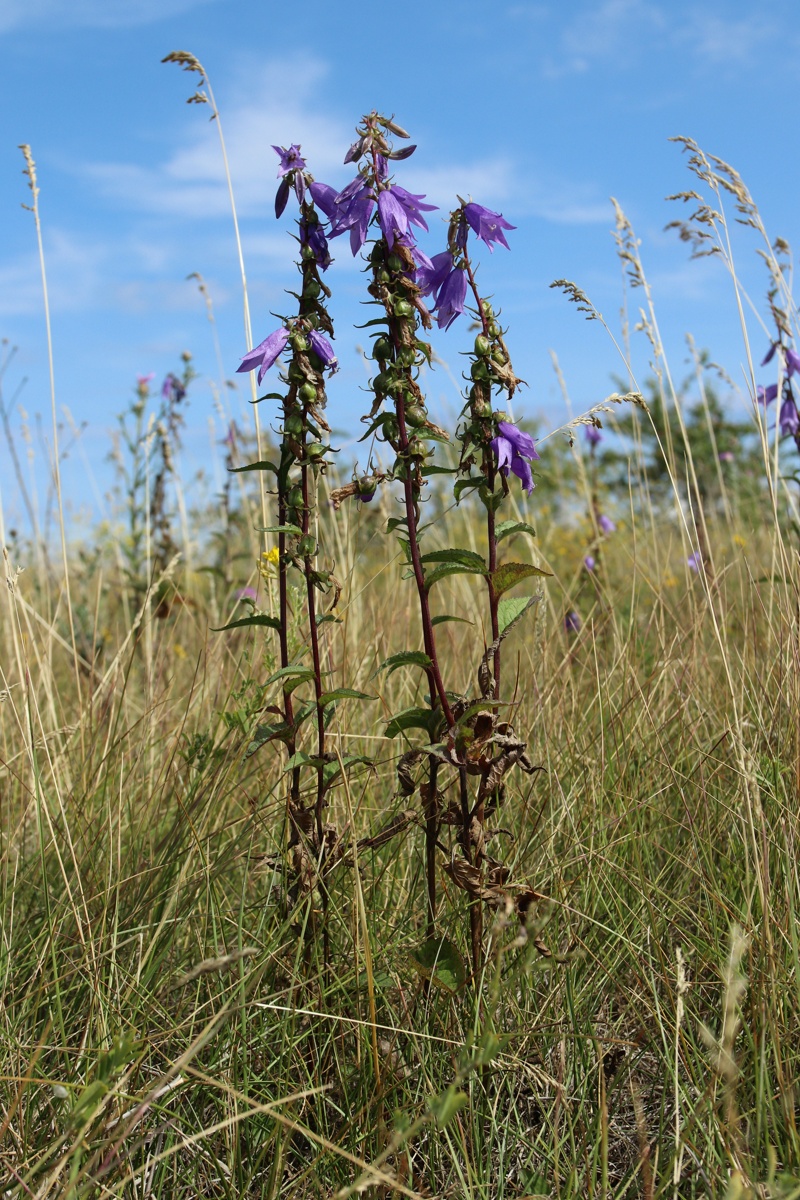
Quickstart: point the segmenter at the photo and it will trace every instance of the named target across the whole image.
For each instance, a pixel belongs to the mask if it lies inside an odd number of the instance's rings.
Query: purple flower
[[[161,391],[162,397],[166,400],[178,403],[183,400],[186,394],[186,389],[182,382],[172,373],[169,373],[164,380]]]
[[[704,564],[703,563],[703,557],[699,550],[692,553],[687,560],[687,564],[692,571],[698,574]]]
[[[727,450],[729,451],[723,451],[719,453],[718,458],[720,462],[729,463],[735,461],[735,456],[733,451]]]
[[[588,425],[586,428],[586,439],[592,448],[597,445],[602,439],[602,434],[599,428],[594,425]]]
[[[538,460],[539,456],[535,449],[533,437],[509,422],[501,421],[497,425],[498,436],[492,440],[491,445],[497,459],[498,467],[504,475],[508,475],[509,469],[522,480],[523,487],[529,496],[533,492],[534,485],[530,464],[530,460]]]
[[[300,153],[300,144],[293,144],[288,149],[273,145],[272,148],[278,154],[280,161],[278,176],[281,177],[294,170],[302,170],[306,167],[306,163]]]
[[[776,350],[780,350],[784,359],[786,373],[789,378],[796,372],[800,373],[800,355],[794,350],[788,347],[784,347],[779,341],[771,345],[761,364],[763,366],[767,365],[773,358]]]
[[[464,310],[467,287],[467,280],[465,272],[459,268],[453,268],[440,287],[438,294],[436,307],[438,324],[440,329],[447,330],[454,321]]]
[[[236,599],[241,601],[244,600],[249,600],[255,602],[257,599],[257,590],[248,586],[238,590],[236,594]]]
[[[493,243],[498,243],[510,249],[503,233],[504,228],[510,230],[516,228],[505,221],[502,215],[475,203],[470,203],[464,206],[464,216],[475,233],[488,247],[493,253]]]
[[[318,357],[322,360],[323,368],[329,369],[332,375],[338,368],[338,363],[336,355],[330,342],[320,333],[316,330],[313,330],[309,333],[308,338],[311,348]]]
[[[325,271],[332,262],[326,237],[322,226],[316,221],[301,220],[299,224],[300,245],[308,245],[312,251],[316,263]]]
[[[800,416],[796,407],[794,399],[791,395],[787,395],[782,403],[779,416],[779,423],[781,436],[795,436],[800,428]]]
[[[415,277],[415,281],[420,290],[421,296],[434,295],[435,298],[453,268],[452,257],[448,250],[434,256],[432,260],[428,260],[429,266],[420,262]]]
[[[330,236],[335,238],[349,229],[352,254],[357,255],[366,240],[369,223],[374,206],[374,201],[370,189],[365,185],[362,177],[358,176],[333,199],[332,223]]]
[[[594,572],[596,565],[596,559],[590,554],[585,556],[584,560],[584,565],[587,571],[591,573]]]
[[[284,349],[289,336],[289,330],[284,326],[272,333],[261,343],[244,356],[236,372],[249,372],[259,367],[258,381],[260,385],[266,372],[275,362]]]
[[[761,366],[765,366],[771,361],[775,354],[776,348],[779,343],[772,343],[767,353],[761,362]]]
[[[564,620],[564,628],[567,633],[576,633],[580,631],[581,627],[581,620],[579,615],[576,611],[572,610],[565,615]]]
[[[776,399],[778,389],[776,384],[771,384],[766,387],[759,385],[757,388],[757,402],[766,407]]]
[[[424,196],[411,194],[398,185],[380,190],[378,197],[378,214],[382,232],[391,251],[397,235],[406,235],[410,223],[427,230],[428,226],[421,211],[434,211],[436,206],[421,203]]]
[[[599,529],[605,534],[611,534],[616,530],[616,526],[612,519],[604,514],[599,515],[597,522]]]
[[[283,178],[276,193],[275,202],[275,215],[278,220],[285,210],[291,190],[290,183],[288,178]]]
[[[336,190],[332,187],[326,184],[315,181],[309,185],[309,190],[315,203],[325,214],[329,219],[333,216],[337,194]]]

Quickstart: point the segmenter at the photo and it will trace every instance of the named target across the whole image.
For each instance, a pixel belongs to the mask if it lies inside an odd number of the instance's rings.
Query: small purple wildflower
[[[757,402],[765,407],[765,408],[776,399],[778,391],[777,384],[771,384],[765,387],[760,384],[757,388]]]
[[[699,550],[692,553],[687,560],[687,564],[692,571],[698,574],[703,566],[703,556]]]
[[[261,343],[244,356],[236,372],[250,372],[259,367],[258,381],[259,385],[267,371],[276,361],[284,349],[289,336],[289,330],[284,326],[272,333]]]
[[[186,389],[182,382],[172,373],[169,373],[164,380],[161,391],[162,397],[166,400],[178,403],[183,400],[186,394]]]
[[[332,218],[334,212],[337,193],[335,189],[329,185],[315,181],[309,185],[309,190],[316,205],[328,218]]]
[[[792,375],[796,372],[800,373],[800,354],[791,348],[785,347],[779,342],[774,342],[762,361],[761,365],[765,366],[771,361],[775,354],[776,350],[780,349],[784,360],[787,377],[791,378]]]
[[[564,628],[567,633],[578,633],[581,628],[581,620],[579,614],[574,610],[567,612],[564,618]]]
[[[248,586],[238,590],[236,594],[236,599],[240,601],[247,600],[255,602],[257,599],[257,590]]]
[[[312,350],[322,361],[324,368],[329,370],[332,375],[338,368],[338,360],[331,344],[323,335],[316,330],[311,330],[308,336],[308,339]]]
[[[781,406],[779,417],[779,424],[781,436],[795,436],[800,428],[800,417],[794,400],[791,395],[787,395],[784,399]]]
[[[278,176],[281,177],[294,170],[303,170],[306,166],[306,162],[300,154],[300,144],[294,144],[287,148],[273,145],[272,148],[279,157],[280,161]]]
[[[588,425],[586,428],[586,439],[591,447],[596,447],[602,439],[602,434],[599,428],[594,425]]]
[[[729,463],[735,461],[735,455],[733,451],[727,450],[719,453],[718,458],[720,462]]]
[[[596,565],[596,560],[594,556],[589,554],[584,557],[584,565],[587,571],[591,573],[594,572]]]
[[[506,477],[510,469],[522,481],[523,487],[528,495],[532,493],[534,486],[530,464],[530,460],[538,460],[539,456],[536,451],[533,437],[509,422],[501,421],[497,425],[498,436],[492,440],[491,445],[497,459],[498,467]]]
[[[606,535],[613,533],[616,529],[616,525],[611,518],[604,514],[599,514],[597,521],[599,529]]]
[[[488,247],[493,253],[493,244],[498,243],[510,250],[503,232],[504,229],[510,230],[516,228],[507,222],[502,215],[475,203],[469,203],[464,206],[464,216],[475,233]]]
[[[333,202],[332,223],[330,236],[335,237],[349,230],[350,234],[351,249],[354,256],[358,253],[366,240],[369,223],[375,203],[370,190],[364,183],[362,177],[358,176],[340,193],[335,198]]]
[[[280,161],[278,175],[282,180],[276,195],[275,205],[276,217],[280,216],[285,208],[289,192],[289,182],[282,178],[293,172],[293,182],[298,201],[302,205],[305,195],[305,178],[303,173],[306,166],[306,160],[301,156],[299,144],[293,144],[288,148],[272,145],[273,149],[279,157]]]
[[[461,268],[453,268],[442,283],[438,293],[436,308],[437,314],[437,322],[440,329],[447,330],[458,316],[464,311],[467,287],[467,279],[466,274]]]

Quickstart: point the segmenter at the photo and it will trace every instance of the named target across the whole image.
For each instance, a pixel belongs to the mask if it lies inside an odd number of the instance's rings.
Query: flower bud
[[[303,290],[303,297],[306,298],[314,299],[318,298],[321,293],[321,285],[319,281],[312,278],[307,281]]]
[[[320,460],[325,456],[326,448],[322,443],[316,442],[312,442],[306,448],[306,456],[311,462]]]
[[[414,458],[425,458],[428,452],[428,450],[424,442],[418,438],[414,438],[409,443],[407,453]]]
[[[316,554],[317,547],[316,540],[312,535],[305,535],[298,540],[298,553],[303,556],[312,556]]]
[[[298,329],[291,336],[289,340],[292,347],[295,351],[302,352],[306,350],[308,345],[306,338]]]
[[[293,410],[286,418],[284,422],[284,429],[286,434],[296,438],[302,434],[303,428],[303,422],[299,413]]]
[[[413,347],[406,346],[401,348],[397,356],[397,360],[402,366],[409,367],[413,366],[416,360],[416,353]]]
[[[403,265],[400,257],[396,254],[390,254],[387,263],[389,270],[396,273],[401,271]]]
[[[405,418],[406,424],[412,427],[418,427],[424,425],[427,420],[427,415],[424,408],[420,405],[416,404],[410,404],[405,409]]]
[[[302,383],[305,379],[305,375],[303,371],[296,362],[290,362],[287,373],[289,381],[293,383]]]
[[[298,508],[303,506],[303,497],[301,487],[297,485],[290,489],[287,498],[287,505],[291,508]]]
[[[392,348],[389,339],[384,336],[380,336],[376,341],[373,347],[372,356],[375,360],[382,361],[386,361],[390,358]]]
[[[402,318],[406,318],[412,316],[413,312],[413,305],[405,299],[397,299],[394,304],[394,311],[395,315]]]
[[[473,380],[487,380],[489,377],[487,368],[484,362],[480,361],[474,361],[471,366],[470,373]]]
[[[376,394],[383,395],[388,393],[390,386],[393,381],[389,373],[383,370],[372,379],[372,386]]]
[[[317,390],[312,383],[306,382],[301,387],[299,393],[301,399],[305,402],[310,404],[317,400]]]
[[[489,355],[491,348],[490,343],[486,336],[480,334],[475,338],[474,351],[477,356],[483,357]]]

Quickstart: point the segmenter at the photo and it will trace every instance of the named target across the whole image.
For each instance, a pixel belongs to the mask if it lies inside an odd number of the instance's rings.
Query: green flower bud
[[[387,284],[391,281],[391,276],[389,272],[386,268],[381,268],[377,273],[376,277],[378,281],[383,284]]]
[[[290,489],[287,498],[287,505],[292,508],[297,508],[302,507],[303,501],[302,488],[297,485]]]
[[[475,339],[474,347],[474,351],[477,356],[483,357],[489,354],[491,349],[490,342],[483,334],[479,334]]]
[[[387,394],[393,379],[388,372],[382,371],[373,378],[372,382],[372,386],[376,394],[383,395]]]
[[[413,366],[416,360],[416,353],[413,347],[403,347],[398,351],[397,360],[402,366],[409,367]]]
[[[428,449],[423,441],[417,438],[410,441],[408,448],[408,454],[414,458],[425,458],[428,453]]]
[[[298,331],[294,331],[289,340],[291,345],[294,350],[300,352],[304,351],[309,347],[306,339],[302,332]]]
[[[382,361],[387,361],[391,356],[392,347],[391,343],[387,337],[381,335],[375,342],[373,347],[372,356],[375,360]]]
[[[315,538],[310,535],[305,535],[298,540],[298,553],[303,556],[312,556],[316,554],[317,546]]]
[[[317,390],[313,384],[306,382],[300,387],[299,394],[302,400],[307,403],[313,403],[317,398]]]
[[[487,368],[483,361],[476,361],[472,363],[470,373],[473,380],[487,380],[489,376]]]
[[[305,375],[303,371],[296,362],[291,362],[287,372],[290,382],[297,383],[302,383],[305,379]]]
[[[286,434],[296,438],[302,434],[303,428],[303,422],[300,414],[293,410],[285,419],[284,424],[284,430]]]
[[[414,310],[412,304],[406,300],[402,299],[399,299],[394,301],[394,312],[396,316],[404,318],[412,316]]]
[[[492,350],[492,359],[500,365],[505,365],[506,361],[506,357],[502,350],[498,345]]]
[[[306,448],[306,458],[312,461],[318,461],[322,459],[326,452],[326,448],[322,443],[316,442],[308,444]]]
[[[309,279],[306,283],[303,290],[303,297],[306,298],[314,299],[318,298],[321,293],[321,286],[320,282],[314,279]]]
[[[500,336],[500,329],[498,325],[493,321],[489,322],[488,331],[490,338],[496,338]]]
[[[408,404],[405,410],[405,416],[406,424],[412,427],[418,427],[424,425],[427,419],[427,415],[424,408],[418,404]]]
[[[396,273],[401,271],[403,265],[400,257],[396,254],[390,254],[387,263],[389,270]]]

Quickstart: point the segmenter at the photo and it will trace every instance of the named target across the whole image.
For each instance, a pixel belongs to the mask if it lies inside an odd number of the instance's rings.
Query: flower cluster
[[[782,437],[792,436],[797,440],[800,433],[800,417],[794,395],[791,380],[793,375],[800,372],[800,353],[778,341],[772,343],[762,362],[762,366],[768,365],[778,351],[783,367],[781,393],[781,404],[778,416],[778,426]],[[759,385],[757,389],[757,401],[766,408],[777,399],[779,391],[778,383],[765,386]]]

